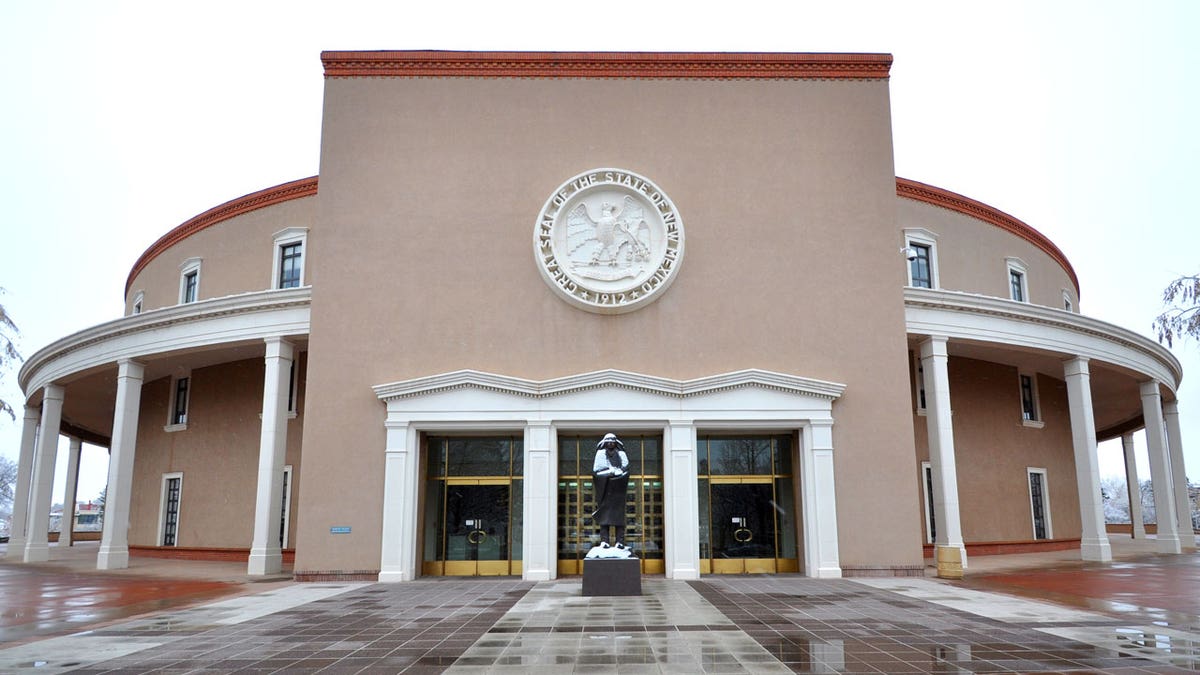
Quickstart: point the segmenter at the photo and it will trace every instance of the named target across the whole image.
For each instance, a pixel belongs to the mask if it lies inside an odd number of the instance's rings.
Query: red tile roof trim
[[[234,217],[262,208],[294,199],[311,196],[317,194],[318,176],[312,176],[268,188],[231,200],[197,215],[171,230],[154,242],[136,261],[127,278],[124,294],[128,295],[136,276],[157,256],[175,244],[200,231]]]
[[[484,52],[462,51],[325,51],[321,56],[326,78],[376,77],[573,78],[691,79],[888,79],[893,58],[890,54],[779,53],[605,52]]]
[[[1079,292],[1079,282],[1075,271],[1063,252],[1048,238],[1029,225],[993,207],[951,191],[915,181],[897,177],[896,182],[897,195],[954,211],[985,221],[1022,238],[1039,248],[1057,262],[1068,275],[1074,286],[1077,296]]]

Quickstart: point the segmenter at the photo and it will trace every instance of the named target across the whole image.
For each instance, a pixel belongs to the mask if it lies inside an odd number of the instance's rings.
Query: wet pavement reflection
[[[0,644],[14,643],[32,638],[64,634],[105,623],[207,601],[229,595],[242,589],[238,584],[208,580],[135,577],[68,572],[49,566],[6,564],[0,566],[0,597],[4,598],[0,611]]]
[[[398,584],[284,582],[257,586],[206,571],[207,578],[183,579],[136,574],[89,573],[42,565],[0,564],[0,672],[139,673],[316,673],[689,673],[916,673],[1051,672],[1161,673],[1200,671],[1200,555],[1192,552],[1177,556],[1142,555],[1105,565],[1058,560],[1035,570],[1014,568],[983,573],[979,563],[962,583],[925,578],[809,579],[797,575],[709,576],[689,582],[646,576],[641,597],[583,597],[579,578],[534,583],[512,578],[426,578]]]

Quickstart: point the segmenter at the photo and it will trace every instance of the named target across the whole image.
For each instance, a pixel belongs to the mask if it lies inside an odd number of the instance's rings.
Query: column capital
[[[118,378],[128,378],[140,380],[144,378],[144,364],[138,361],[130,359],[120,359],[117,361],[118,367]]]
[[[919,357],[923,359],[940,356],[945,358],[948,354],[947,347],[949,338],[941,335],[930,335],[919,344]]]
[[[1160,383],[1156,380],[1148,380],[1140,383],[1139,387],[1141,396],[1144,398],[1149,396],[1160,397]]]
[[[27,423],[31,421],[35,423],[40,420],[40,413],[39,409],[26,403],[24,406],[24,411],[23,420]]]
[[[65,395],[65,390],[64,386],[56,384],[48,384],[43,387],[43,401],[48,399],[63,400]]]
[[[1165,416],[1179,416],[1178,402],[1177,400],[1163,401],[1163,412]]]
[[[293,359],[294,351],[294,344],[281,336],[270,336],[263,339],[266,345],[266,358],[280,358],[289,360]]]
[[[1089,357],[1076,356],[1063,360],[1064,372],[1067,377],[1081,375],[1086,375],[1090,374]]]

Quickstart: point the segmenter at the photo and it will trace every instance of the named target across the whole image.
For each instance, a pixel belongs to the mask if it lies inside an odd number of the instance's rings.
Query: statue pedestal
[[[641,596],[641,579],[640,560],[636,558],[627,559],[584,559],[583,596]]]

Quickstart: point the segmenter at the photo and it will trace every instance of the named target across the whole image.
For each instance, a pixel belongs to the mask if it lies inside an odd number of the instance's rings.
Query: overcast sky
[[[135,259],[165,231],[214,205],[262,188],[318,173],[322,85],[321,50],[401,49],[667,51],[844,51],[893,53],[890,85],[897,175],[947,188],[1001,209],[1043,232],[1065,252],[1079,274],[1082,312],[1148,335],[1162,289],[1174,276],[1200,271],[1200,231],[1194,213],[1200,159],[1200,2],[885,2],[691,3],[448,3],[433,9],[433,3],[295,2],[13,2],[0,3],[0,285],[8,291],[0,299],[22,328],[21,346],[26,356],[55,339],[122,314],[124,280]],[[1180,396],[1189,474],[1200,475],[1200,347],[1189,341],[1174,348],[1187,373]],[[19,409],[16,424],[0,417],[0,454],[17,457],[22,396],[9,372],[0,374],[3,397]],[[105,483],[105,452],[87,448],[80,497],[94,497]],[[1122,475],[1118,442],[1101,447],[1102,474]],[[1142,479],[1149,476],[1139,433]]]

